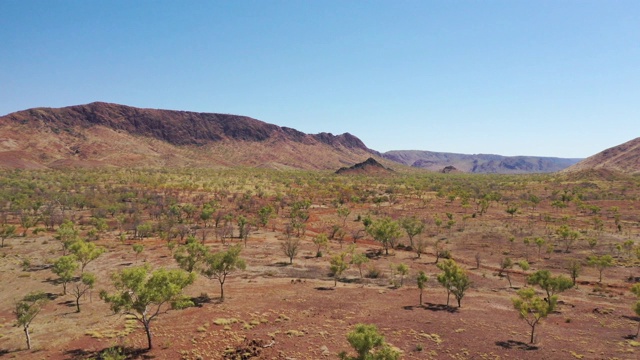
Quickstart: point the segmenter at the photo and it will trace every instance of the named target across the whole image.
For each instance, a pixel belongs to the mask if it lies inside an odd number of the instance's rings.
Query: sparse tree
[[[79,232],[71,221],[66,220],[57,228],[55,238],[60,241],[62,245],[63,255],[65,255],[70,245],[74,243],[78,238]]]
[[[556,230],[556,235],[557,233],[565,244],[565,253],[570,252],[570,249],[573,244],[578,238],[580,234],[576,231],[572,230],[568,225],[565,224]]]
[[[74,296],[76,300],[76,312],[80,312],[80,298],[93,288],[95,283],[96,279],[95,275],[90,273],[82,273],[80,280],[75,282],[73,286],[71,291]]]
[[[447,290],[447,306],[449,306],[449,299],[451,294],[453,294],[457,301],[459,307],[461,307],[461,301],[467,290],[470,287],[471,283],[465,271],[456,264],[454,260],[448,259],[436,266],[442,271],[437,277],[438,282]]]
[[[403,286],[403,282],[404,278],[408,273],[409,271],[409,267],[405,264],[403,263],[401,263],[396,266],[396,270],[401,277],[400,286]]]
[[[603,271],[607,268],[614,266],[614,261],[612,255],[602,255],[600,256],[594,255],[588,257],[587,260],[589,265],[594,267],[598,270],[599,274],[599,282],[602,282]]]
[[[4,247],[4,243],[7,238],[11,238],[15,236],[16,232],[16,226],[12,225],[8,225],[4,224],[6,225],[2,225],[2,227],[0,230],[0,236],[1,242],[0,247]]]
[[[191,273],[195,271],[197,266],[204,261],[207,255],[207,248],[199,242],[193,237],[189,237],[186,245],[180,246],[174,255],[174,258],[178,263],[181,268]]]
[[[337,281],[344,271],[348,269],[350,263],[346,259],[348,252],[341,252],[343,253],[335,254],[330,260],[330,271],[334,279],[334,287],[338,286],[337,285]]]
[[[381,243],[385,251],[385,255],[388,255],[388,251],[389,247],[393,248],[397,240],[401,233],[400,228],[398,222],[387,217],[385,217],[373,222],[366,230],[368,234],[372,236],[375,240]]]
[[[192,305],[191,301],[183,295],[183,289],[194,282],[195,274],[177,270],[158,269],[150,273],[149,266],[142,266],[124,269],[114,274],[112,280],[117,292],[109,294],[104,290],[100,292],[100,297],[111,306],[111,310],[115,313],[123,313],[131,315],[144,327],[147,337],[148,349],[152,349],[152,343],[151,322],[156,319],[158,315],[162,313],[164,308],[169,305],[174,309],[179,309]]]
[[[414,248],[413,249],[416,253],[418,258],[420,258],[422,253],[424,253],[427,247],[427,242],[425,239],[419,238],[417,239],[416,239]]]
[[[534,242],[534,243],[538,249],[538,260],[540,260],[541,255],[541,251],[542,247],[546,244],[545,238],[544,240],[542,237],[537,237],[533,240]]]
[[[322,249],[327,247],[328,243],[328,238],[326,234],[324,233],[319,233],[313,240],[313,242],[317,247],[316,257],[322,257]]]
[[[347,336],[348,341],[357,353],[356,357],[347,356],[346,352],[341,352],[339,356],[341,360],[399,360],[401,353],[386,343],[383,336],[379,334],[377,327],[375,325],[357,324],[354,329]]]
[[[504,257],[506,258],[503,258],[500,264],[500,270],[498,274],[498,276],[502,276],[503,273],[505,273],[509,283],[509,287],[513,287],[510,278],[510,274],[509,270],[514,266],[513,261],[508,257]]]
[[[355,265],[358,268],[361,280],[363,279],[362,267],[367,263],[369,262],[369,258],[364,254],[360,253],[352,255],[351,264]]]
[[[476,265],[476,269],[480,269],[481,263],[482,258],[480,252],[476,253],[474,257],[475,259]]]
[[[423,302],[423,291],[426,286],[427,280],[428,282],[428,277],[424,271],[420,271],[417,277],[417,285],[420,290],[419,299],[420,306],[422,306]]]
[[[144,249],[144,246],[141,244],[134,244],[133,243],[132,248],[136,255],[136,261],[140,253],[142,253]],[[175,246],[175,242],[169,242],[168,245],[173,247]],[[172,250],[172,248],[169,249]]]
[[[556,301],[554,296],[548,301],[546,301],[537,296],[533,288],[525,287],[517,292],[518,298],[512,298],[514,308],[518,311],[520,318],[524,319],[529,325],[531,328],[530,343],[534,343],[534,334],[536,325],[544,318],[548,316],[554,309]]]
[[[76,257],[73,255],[68,255],[58,258],[54,263],[52,269],[53,273],[59,277],[60,284],[61,282],[63,286],[63,295],[66,295],[67,291],[67,284],[73,280],[74,274],[78,267],[78,263]]]
[[[576,281],[581,272],[582,268],[581,262],[575,259],[570,259],[567,264],[566,269],[569,271],[572,281],[574,288],[577,284]]]
[[[217,279],[220,284],[220,300],[224,302],[224,284],[228,275],[235,271],[246,269],[246,264],[244,260],[240,258],[241,247],[238,245],[231,247],[226,251],[210,254],[207,255],[205,259],[205,267],[202,273],[210,279]]]
[[[528,285],[539,285],[546,293],[545,301],[550,305],[554,305],[551,300],[558,297],[555,295],[572,287],[572,280],[561,275],[556,276],[552,276],[548,270],[538,270],[527,278]]]
[[[414,245],[414,237],[420,235],[424,230],[425,226],[424,222],[420,220],[417,217],[413,216],[412,217],[408,217],[401,219],[400,223],[401,227],[405,230],[406,233],[409,238],[410,245],[413,249]]]
[[[342,225],[343,227],[346,226],[346,221],[348,216],[350,215],[351,211],[349,208],[345,207],[339,207],[337,210],[338,217],[342,219]]]
[[[23,298],[23,299],[16,303],[14,313],[17,321],[16,325],[22,327],[24,333],[25,333],[27,345],[27,349],[31,350],[31,341],[29,329],[32,322],[42,309],[48,300],[47,296],[43,291],[30,293]]]
[[[289,265],[293,263],[293,259],[298,253],[300,245],[300,240],[297,238],[287,237],[281,244],[281,248],[284,254],[288,257],[289,261]]]
[[[105,249],[97,246],[93,243],[89,242],[79,239],[69,246],[70,253],[76,256],[77,262],[80,262],[81,273],[83,272],[88,263],[98,258],[102,254],[106,251]]]

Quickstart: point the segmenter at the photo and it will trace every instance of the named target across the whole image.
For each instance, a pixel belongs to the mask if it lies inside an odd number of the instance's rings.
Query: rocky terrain
[[[331,169],[353,164],[375,154],[359,139],[351,134],[333,135],[329,133],[310,135],[290,128],[278,126],[247,117],[235,115],[148,109],[144,109],[114,104],[96,102],[91,104],[58,108],[40,108],[25,110],[0,117],[0,168],[39,168],[125,166],[148,167],[183,167],[250,166],[276,168]]]
[[[393,171],[392,169],[388,168],[381,164],[373,158],[368,158],[366,161],[356,164],[350,167],[343,167],[336,171],[336,174],[344,174],[342,175],[351,174],[357,174],[378,175],[382,175],[392,173]]]
[[[640,173],[640,137],[617,146],[612,147],[590,157],[566,169],[565,172],[571,173],[574,172],[580,172],[588,170],[601,170],[635,174]]]
[[[546,173],[559,171],[567,167],[577,163],[581,159],[554,158],[550,157],[519,156],[511,157],[497,155],[483,154],[470,155],[464,154],[411,150],[399,150],[387,152],[381,155],[387,159],[401,163],[410,166],[435,171],[442,171],[444,167],[452,166],[461,172],[470,173],[489,173],[508,174],[531,173]]]

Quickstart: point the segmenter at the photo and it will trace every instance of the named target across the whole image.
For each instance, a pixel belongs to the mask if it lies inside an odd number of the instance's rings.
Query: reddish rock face
[[[352,163],[363,157],[378,154],[371,150],[358,138],[348,133],[336,136],[329,133],[306,134],[294,129],[266,123],[249,117],[236,115],[136,108],[115,104],[96,102],[91,104],[57,108],[36,108],[13,113],[0,118],[0,167],[10,168],[39,167],[162,166],[248,166],[281,167],[307,169],[334,169],[345,163]]]

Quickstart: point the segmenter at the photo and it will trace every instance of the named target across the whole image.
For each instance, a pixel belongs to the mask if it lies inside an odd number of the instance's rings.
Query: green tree
[[[420,304],[421,307],[423,303],[423,291],[426,286],[427,280],[428,282],[428,277],[424,271],[420,271],[417,277],[417,285],[420,290],[419,300]]]
[[[393,248],[397,239],[401,234],[400,226],[399,226],[398,222],[387,217],[385,217],[378,220],[374,221],[371,225],[366,228],[367,233],[373,237],[377,241],[381,243],[385,251],[385,255],[388,255],[388,251],[389,247]]]
[[[401,263],[396,266],[396,270],[401,276],[400,286],[403,286],[403,282],[404,278],[408,273],[409,272],[409,268],[406,264],[402,263]]]
[[[567,264],[566,269],[569,271],[573,286],[576,286],[576,280],[580,274],[581,270],[582,270],[582,266],[581,262],[575,259],[570,259]]]
[[[313,240],[313,242],[317,247],[316,257],[322,257],[322,253],[321,249],[326,248],[328,244],[328,236],[324,233],[319,233]]]
[[[498,274],[498,276],[502,276],[502,273],[505,273],[509,283],[509,287],[513,287],[510,278],[510,269],[513,268],[513,261],[508,257],[504,257],[506,258],[503,258],[500,264],[500,270]]]
[[[14,237],[16,233],[16,226],[12,225],[5,225],[7,224],[3,225],[0,231],[0,236],[1,242],[0,247],[4,247],[4,245],[5,239]]]
[[[14,313],[17,321],[16,325],[22,327],[24,333],[25,333],[27,345],[27,349],[31,350],[31,341],[29,329],[32,322],[42,309],[48,300],[47,295],[43,292],[34,292],[25,296],[23,299],[16,303]]]
[[[242,249],[239,244],[231,247],[226,251],[208,254],[204,260],[205,266],[202,272],[208,279],[218,279],[220,286],[220,300],[224,302],[224,284],[228,275],[237,270],[246,270],[246,264],[244,260],[240,258],[240,253]]]
[[[414,216],[409,217],[402,218],[400,222],[401,227],[405,230],[406,233],[409,238],[410,246],[414,249],[414,237],[420,234],[424,231],[425,226],[424,222],[420,220]]]
[[[180,246],[174,255],[174,259],[178,262],[178,264],[182,269],[187,271],[193,273],[197,266],[203,261],[204,261],[207,255],[207,248],[195,239],[195,237],[190,236],[187,240],[186,245]]]
[[[541,255],[541,251],[542,247],[546,244],[545,238],[544,240],[542,237],[536,237],[534,240],[534,242],[536,246],[538,249],[538,260],[540,260]]]
[[[340,207],[337,209],[337,213],[338,217],[342,219],[343,227],[346,225],[346,221],[351,212],[351,210],[346,207]]]
[[[531,328],[530,343],[534,343],[534,334],[536,325],[544,318],[548,316],[554,309],[556,301],[554,296],[547,301],[544,300],[537,296],[535,290],[532,288],[525,287],[517,292],[518,298],[512,298],[513,307],[518,311],[520,318],[524,319],[529,325]]]
[[[239,234],[239,238],[244,240],[245,242],[245,248],[246,246],[246,239],[248,236],[250,231],[249,230],[250,226],[249,221],[247,218],[242,215],[239,215],[237,219],[237,223]]]
[[[349,263],[346,259],[348,252],[342,252],[331,257],[330,262],[330,271],[334,279],[334,287],[337,286],[337,279],[341,276],[343,272],[349,268]]]
[[[551,300],[558,297],[555,295],[572,287],[572,280],[562,275],[554,276],[551,275],[550,271],[546,270],[538,270],[527,278],[528,284],[541,286],[541,289],[545,291],[547,295],[545,299],[549,305],[553,305]]]
[[[66,220],[57,228],[55,238],[60,241],[62,245],[63,255],[65,255],[70,245],[74,243],[78,238],[79,232],[71,221]]]
[[[357,353],[357,357],[350,357],[344,352],[339,354],[340,359],[345,360],[396,360],[400,359],[400,352],[387,344],[375,325],[357,324],[354,329],[347,336],[347,340]]]
[[[132,249],[133,249],[136,255],[136,260],[140,253],[142,253],[144,250],[144,246],[141,244],[134,244],[133,246],[132,244]],[[171,242],[172,245],[173,243],[175,247],[175,243]]]
[[[77,261],[79,261],[81,265],[81,272],[83,272],[88,263],[96,259],[106,251],[105,249],[97,246],[93,243],[89,242],[79,239],[69,246],[69,250],[71,254],[75,255]]]
[[[556,229],[556,235],[557,233],[565,244],[565,251],[566,253],[570,252],[570,248],[580,235],[579,232],[572,230],[568,225],[564,224],[560,228]]]
[[[148,343],[148,349],[152,348],[151,322],[156,319],[158,315],[162,313],[164,308],[169,305],[174,309],[179,309],[192,305],[191,301],[183,295],[184,288],[194,282],[195,274],[177,270],[158,269],[150,273],[150,267],[146,266],[127,268],[113,274],[112,279],[116,292],[110,294],[104,290],[100,292],[100,297],[111,306],[111,310],[115,313],[124,313],[134,316],[136,320],[142,324],[146,332]]]
[[[274,210],[273,207],[269,206],[263,206],[258,212],[258,220],[260,224],[264,227],[267,226],[269,220],[273,215]]]
[[[449,306],[450,295],[453,294],[457,301],[458,307],[461,307],[461,301],[465,294],[467,289],[470,287],[471,283],[465,271],[456,264],[454,260],[448,259],[443,262],[436,265],[442,272],[437,277],[438,282],[447,290],[447,306]]]
[[[67,284],[73,280],[75,271],[77,270],[79,265],[75,256],[73,255],[67,255],[59,258],[55,261],[52,268],[52,272],[58,276],[60,282],[63,286],[63,295],[66,295],[67,291]]]
[[[604,255],[598,256],[594,255],[588,257],[587,260],[589,265],[594,267],[598,270],[599,274],[599,282],[602,282],[602,277],[603,271],[607,268],[614,266],[614,261],[611,255]]]
[[[76,300],[76,312],[80,312],[80,298],[90,290],[94,287],[96,279],[95,275],[90,273],[82,273],[80,280],[75,282],[73,286],[71,291],[74,296]]]
[[[363,279],[362,267],[367,263],[369,262],[369,258],[364,254],[363,253],[353,254],[351,261],[351,264],[355,265],[358,268],[361,280]]]

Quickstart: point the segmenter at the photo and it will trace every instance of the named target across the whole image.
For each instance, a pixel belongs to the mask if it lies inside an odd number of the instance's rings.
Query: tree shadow
[[[26,271],[29,272],[35,272],[44,270],[48,270],[52,268],[54,266],[50,264],[43,264],[41,265],[33,265],[29,267]]]
[[[277,262],[273,264],[268,265],[270,266],[279,267],[286,267],[290,265],[292,265],[287,262]]]
[[[218,297],[212,299],[208,294],[204,293],[203,293],[197,297],[191,297],[190,299],[193,303],[195,308],[196,307],[203,307],[205,303],[206,304],[220,304],[224,302]]]
[[[123,355],[125,359],[151,359],[154,357],[146,354],[150,351],[149,350],[130,347],[117,346],[113,346],[99,350],[91,351],[83,349],[78,349],[68,350],[63,353],[70,360],[79,360],[93,358],[102,359],[107,357],[104,355],[113,354]]]
[[[332,287],[326,287],[322,286],[321,287],[317,287],[313,288],[316,290],[323,291],[332,291],[336,289]]]
[[[534,350],[538,350],[538,347],[530,344],[527,344],[523,342],[512,340],[508,340],[506,341],[497,341],[495,344],[505,349],[515,349],[529,351]]]
[[[424,303],[422,307],[426,310],[433,311],[446,311],[451,313],[455,313],[458,312],[458,308],[454,307],[444,304]]]
[[[2,356],[7,355],[13,352],[15,352],[18,350],[12,350],[4,349],[0,348],[0,357],[4,357]]]
[[[76,305],[75,301],[71,300],[66,300],[68,301],[64,301],[57,304],[60,305],[64,305],[68,307],[75,307]]]

